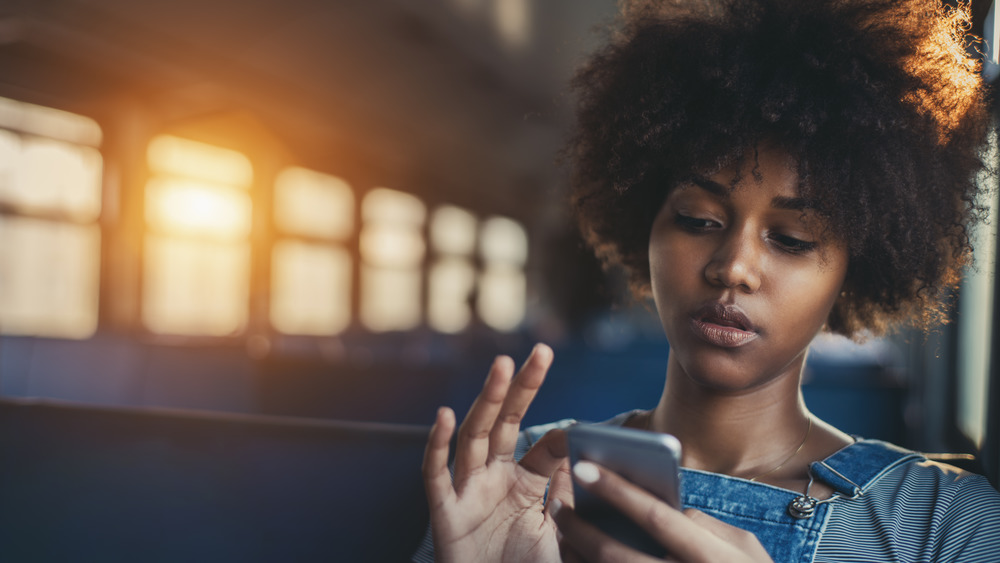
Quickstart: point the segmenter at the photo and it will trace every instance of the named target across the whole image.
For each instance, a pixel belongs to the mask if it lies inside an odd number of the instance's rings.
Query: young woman
[[[987,120],[983,90],[963,44],[963,10],[946,10],[935,0],[738,0],[702,4],[663,1],[625,4],[619,29],[577,75],[578,132],[570,148],[574,167],[574,204],[583,232],[602,260],[625,267],[636,295],[652,297],[670,346],[663,394],[654,410],[624,413],[607,423],[673,434],[683,443],[683,512],[675,510],[605,469],[584,461],[570,469],[562,423],[521,431],[520,422],[554,357],[545,345],[537,346],[515,377],[511,358],[498,357],[459,431],[452,476],[447,461],[456,415],[443,407],[430,434],[423,469],[430,508],[432,536],[415,558],[460,561],[650,560],[582,521],[572,510],[572,480],[610,502],[648,531],[675,561],[988,561],[1000,554],[1000,496],[984,479],[881,442],[851,437],[810,414],[799,390],[809,343],[822,329],[859,339],[904,322],[930,323],[938,316],[937,297],[955,283],[970,251],[966,228],[977,216],[975,181]]]

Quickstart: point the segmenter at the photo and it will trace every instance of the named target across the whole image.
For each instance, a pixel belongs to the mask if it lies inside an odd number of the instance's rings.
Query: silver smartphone
[[[671,435],[602,424],[575,424],[567,430],[571,464],[581,460],[592,461],[620,475],[658,497],[674,508],[680,509],[680,472],[681,446],[679,440]],[[574,480],[574,499],[576,513],[609,535],[634,548],[658,557],[665,555],[665,550],[640,527],[609,504],[581,488]]]

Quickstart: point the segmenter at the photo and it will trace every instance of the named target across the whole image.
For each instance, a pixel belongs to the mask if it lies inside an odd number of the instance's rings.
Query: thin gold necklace
[[[748,479],[750,481],[756,481],[762,477],[770,474],[780,469],[798,454],[803,448],[810,434],[812,426],[812,419],[810,415],[808,422],[807,430],[803,439],[796,449],[786,458],[773,468],[765,472]]]

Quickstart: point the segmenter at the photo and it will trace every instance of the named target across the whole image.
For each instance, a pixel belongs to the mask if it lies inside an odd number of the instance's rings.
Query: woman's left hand
[[[573,468],[574,477],[583,488],[610,503],[642,527],[668,551],[667,561],[692,562],[772,562],[771,558],[753,534],[725,523],[697,510],[678,511],[647,492],[614,473],[589,462],[580,462]],[[555,520],[561,534],[564,560],[596,561],[658,561],[653,557],[635,550],[613,539],[577,516],[570,507],[562,506],[556,509]]]

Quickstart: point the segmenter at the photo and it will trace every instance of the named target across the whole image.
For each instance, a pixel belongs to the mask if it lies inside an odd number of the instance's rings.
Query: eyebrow
[[[777,209],[800,211],[815,210],[816,206],[812,200],[800,197],[777,196],[771,200],[771,206]],[[707,178],[696,176],[690,179],[693,184],[710,193],[721,198],[729,199],[731,188]]]
[[[816,209],[816,205],[809,199],[798,197],[792,197],[778,196],[773,198],[771,204],[773,208],[801,211],[813,210]]]

